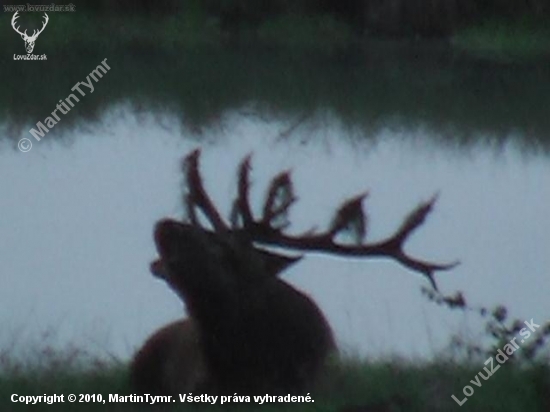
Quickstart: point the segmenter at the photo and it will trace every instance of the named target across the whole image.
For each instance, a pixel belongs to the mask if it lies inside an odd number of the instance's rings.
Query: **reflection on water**
[[[177,122],[166,120],[163,128],[156,120],[127,116],[122,121],[111,118],[100,132],[82,132],[68,145],[44,138],[28,154],[2,147],[0,151],[0,254],[2,277],[0,322],[4,341],[31,342],[40,331],[51,330],[56,336],[53,343],[73,342],[126,358],[152,330],[182,315],[181,303],[169,289],[148,272],[148,263],[155,255],[151,234],[153,222],[164,216],[181,216],[179,159],[200,143],[179,135]],[[268,122],[236,115],[227,117],[223,127],[202,134],[202,168],[208,189],[217,204],[227,211],[236,189],[236,168],[243,155],[253,151],[253,203],[258,206],[270,177],[283,169],[292,167],[299,201],[292,212],[293,229],[297,231],[328,224],[335,207],[348,196],[369,188],[367,203],[371,241],[390,234],[417,202],[441,193],[434,212],[409,242],[408,249],[412,255],[443,262],[459,258],[463,263],[458,268],[438,276],[439,285],[445,293],[463,289],[473,304],[507,303],[514,315],[543,322],[549,313],[550,225],[547,208],[550,203],[550,165],[545,155],[525,155],[510,144],[497,152],[482,146],[459,151],[427,144],[433,137],[381,130],[374,144],[346,139],[348,130],[331,121],[313,128],[297,127],[289,131],[287,122]],[[437,308],[422,297],[419,288],[427,281],[391,261],[349,260],[319,255],[309,257],[284,275],[287,280],[314,296],[329,318],[343,348],[368,356],[391,354],[430,356],[445,345],[451,333],[472,333],[476,339],[476,319]],[[292,133],[293,139],[280,138],[285,131]]]

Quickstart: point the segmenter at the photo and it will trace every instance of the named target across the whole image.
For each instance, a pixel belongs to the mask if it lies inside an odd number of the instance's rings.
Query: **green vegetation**
[[[285,16],[268,21],[259,27],[258,32],[258,41],[269,46],[276,46],[282,48],[310,50],[318,50],[324,52],[331,53],[338,50],[343,50],[351,44],[352,40],[352,33],[349,26],[328,15],[302,17],[296,16]]]
[[[453,37],[453,43],[462,48],[473,52],[481,57],[507,60],[532,59],[550,55],[550,27],[547,22],[538,22],[529,19],[519,22],[512,22],[500,20],[489,20],[477,26],[470,27],[459,32]]]
[[[308,19],[329,15],[334,19],[347,25],[355,33],[360,36],[373,33],[383,36],[414,37],[414,36],[435,37],[447,36],[459,28],[472,25],[492,18],[515,18],[527,16],[538,16],[542,19],[550,15],[550,7],[546,0],[382,0],[378,1],[348,0],[344,2],[337,0],[272,0],[268,2],[259,2],[255,0],[191,0],[184,2],[176,0],[164,0],[160,1],[140,0],[131,2],[127,0],[102,1],[84,0],[77,5],[77,12],[96,13],[101,16],[128,16],[145,15],[160,19],[180,13],[189,15],[196,23],[203,23],[209,20],[213,22],[227,35],[253,31],[270,21],[286,19],[293,24],[297,21],[295,17]],[[47,0],[37,1],[48,4]]]
[[[370,362],[348,359],[332,366],[331,371],[311,394],[316,403],[309,404],[267,404],[261,406],[262,410],[275,411],[340,411],[353,406],[361,406],[393,408],[379,410],[431,412],[460,410],[458,406],[450,396],[454,394],[461,401],[464,397],[461,389],[471,381],[482,368],[482,363],[469,363],[440,360],[428,363],[418,363],[396,360]],[[19,411],[43,410],[44,406],[16,404],[10,402],[11,394],[31,396],[61,394],[65,395],[65,403],[58,403],[52,408],[58,411],[107,411],[152,410],[145,405],[134,403],[108,403],[109,394],[128,395],[132,393],[127,381],[126,366],[113,364],[102,364],[76,367],[69,362],[61,363],[40,361],[40,366],[27,365],[23,369],[13,368],[6,370],[4,363],[0,376],[0,406],[2,410]],[[550,367],[539,364],[521,368],[511,363],[502,365],[498,371],[478,388],[464,406],[465,410],[483,412],[496,409],[500,412],[515,412],[522,410],[533,412],[546,412],[550,403]],[[102,394],[107,403],[67,403],[66,398],[68,394]],[[168,410],[205,410],[212,411],[224,409],[213,405],[196,407],[176,402]],[[240,405],[238,409],[258,410],[259,406],[253,400],[246,408]],[[62,354],[56,354],[57,362]]]
[[[377,1],[351,0],[344,2],[336,0],[301,0],[297,1],[279,0],[260,2],[253,0],[196,0],[181,2],[174,0],[157,1],[143,0],[131,2],[125,0],[107,1],[87,1],[79,2],[75,13],[54,13],[46,35],[40,36],[40,43],[52,47],[70,47],[73,51],[80,49],[112,50],[131,47],[142,49],[152,48],[171,51],[200,46],[254,45],[281,48],[295,48],[328,51],[356,46],[368,40],[387,38],[408,40],[424,38],[435,39],[455,38],[455,43],[468,50],[506,53],[513,56],[536,55],[548,52],[548,29],[546,23],[550,17],[550,5],[544,0],[385,0]],[[0,33],[0,39],[11,43],[15,37],[10,29]],[[50,4],[46,0],[37,3]]]
[[[11,133],[0,134],[0,139],[18,139],[54,110],[60,99],[66,99],[75,83],[82,81],[105,57],[111,69],[95,86],[95,91],[84,96],[43,140],[52,141],[64,133],[68,139],[78,127],[99,126],[103,115],[121,106],[132,112],[166,115],[196,135],[217,125],[226,114],[243,112],[266,119],[276,119],[308,129],[319,127],[319,118],[328,114],[350,130],[350,139],[374,139],[383,128],[409,131],[412,138],[417,130],[431,143],[456,148],[468,147],[480,143],[500,147],[511,141],[529,150],[550,150],[550,129],[548,81],[550,77],[550,64],[505,64],[475,60],[451,50],[442,42],[384,42],[369,42],[367,54],[343,52],[332,54],[282,50],[212,48],[204,47],[169,53],[152,47],[146,51],[135,49],[145,44],[114,52],[91,50],[83,54],[68,48],[51,48],[37,42],[37,53],[47,51],[49,60],[35,63],[6,61],[0,66],[0,74],[6,80],[0,90],[0,124],[6,125]],[[21,52],[23,42],[15,38],[16,43],[8,50]]]
[[[7,128],[0,138],[16,140],[53,111],[56,105],[106,57],[112,69],[97,85],[97,91],[84,97],[48,136],[50,140],[76,127],[97,124],[102,115],[121,105],[137,110],[172,115],[187,129],[197,133],[217,123],[225,114],[245,110],[252,115],[288,121],[290,127],[307,123],[314,126],[319,115],[329,114],[350,130],[355,138],[371,139],[382,129],[421,131],[439,144],[463,148],[480,141],[500,148],[511,140],[529,149],[550,150],[550,130],[548,80],[550,76],[550,33],[547,25],[550,2],[512,0],[458,1],[415,1],[348,2],[302,0],[294,3],[281,0],[266,3],[249,0],[162,1],[154,4],[148,1],[80,2],[75,13],[52,13],[47,30],[39,37],[34,53],[47,53],[48,61],[33,63],[5,60],[0,65],[0,74],[5,80],[0,91],[0,124]],[[6,54],[24,54],[24,43],[8,26],[0,32],[0,41]]]
[[[32,410],[42,409],[44,405],[28,405],[10,402],[12,394],[27,395],[74,394],[121,392],[129,392],[126,366],[112,361],[101,360],[89,354],[85,351],[71,346],[61,349],[56,349],[47,344],[43,347],[21,348],[15,354],[13,350],[0,350],[0,410]],[[70,410],[98,410],[97,406],[85,404],[73,405],[66,403],[58,404],[52,408],[59,411]]]
[[[438,355],[431,361],[413,361],[398,358],[374,361],[368,361],[350,357],[332,361],[311,394],[315,403],[285,404],[270,403],[262,405],[260,409],[270,411],[298,411],[355,412],[374,411],[443,412],[463,410],[478,412],[494,411],[505,412],[527,411],[532,412],[547,412],[550,407],[550,321],[540,326],[512,356],[500,364],[497,357],[492,365],[484,362],[490,357],[495,358],[499,350],[520,332],[520,328],[525,326],[524,322],[509,317],[506,307],[498,306],[491,310],[483,307],[476,308],[469,305],[461,293],[446,296],[429,289],[422,289],[428,299],[451,309],[476,313],[484,319],[486,338],[483,342],[466,342],[458,337],[453,339],[448,349]],[[150,406],[133,403],[108,403],[109,394],[128,395],[133,393],[128,381],[127,365],[120,361],[99,359],[73,346],[58,351],[48,346],[44,348],[32,348],[25,353],[16,355],[13,350],[0,351],[0,410],[38,410],[36,405],[12,404],[10,400],[12,394],[32,396],[58,394],[89,394],[102,394],[107,403],[60,403],[55,405],[55,411],[132,411],[151,410]],[[210,405],[197,406],[175,402],[168,410],[203,410],[214,411],[226,409]],[[463,387],[470,385],[474,391],[461,409],[452,398],[452,394],[460,401],[464,401]],[[259,410],[252,397],[250,404],[234,406],[233,410]],[[471,381],[479,381],[481,386],[476,385]]]
[[[102,16],[96,13],[57,13],[50,17],[48,28],[40,37],[39,43],[41,50],[48,51],[48,55],[52,56],[52,50],[68,53],[88,52],[107,53],[126,52],[130,50],[143,52],[153,50],[169,53],[191,48],[218,45],[222,39],[219,29],[214,22],[204,22],[195,20],[192,15],[180,14],[159,19],[144,15],[133,15],[129,16],[113,15]],[[20,38],[11,30],[0,31],[0,41],[9,46],[9,50],[22,55],[25,51]],[[37,49],[34,53],[40,53]]]

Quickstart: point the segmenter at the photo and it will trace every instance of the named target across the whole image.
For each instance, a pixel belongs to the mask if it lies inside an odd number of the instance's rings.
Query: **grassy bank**
[[[315,402],[308,404],[276,404],[262,405],[261,409],[271,411],[390,411],[447,412],[452,410],[515,412],[519,410],[533,412],[546,412],[550,405],[550,370],[548,366],[536,365],[521,367],[506,363],[487,381],[481,380],[482,388],[475,387],[475,392],[461,408],[450,396],[454,394],[460,401],[464,399],[463,390],[483,367],[482,363],[459,363],[441,360],[428,363],[415,363],[398,360],[370,362],[349,359],[332,366],[329,373],[311,394]],[[43,360],[37,365],[27,363],[25,367],[5,369],[6,361],[0,375],[0,405],[2,410],[19,411],[43,410],[44,406],[17,404],[9,402],[12,394],[37,396],[41,395],[64,394],[66,399],[69,394],[102,394],[106,403],[58,403],[52,408],[59,411],[109,411],[152,410],[143,404],[117,403],[109,402],[109,394],[128,395],[132,393],[128,383],[127,366],[110,364],[74,366],[74,362],[44,364]],[[219,405],[196,407],[178,402],[171,404],[169,410],[220,410]],[[252,399],[251,403],[236,409],[257,410],[261,407]]]

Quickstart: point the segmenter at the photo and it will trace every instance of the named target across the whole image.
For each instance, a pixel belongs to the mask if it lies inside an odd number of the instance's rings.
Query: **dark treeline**
[[[84,0],[77,3],[78,11],[87,10],[108,14],[140,14],[155,15],[159,17],[181,12],[188,13],[199,19],[214,19],[221,29],[229,33],[247,29],[256,29],[268,21],[291,16],[330,16],[336,20],[347,24],[357,35],[441,37],[449,35],[461,27],[478,24],[489,19],[503,19],[515,21],[526,19],[542,21],[550,16],[550,3],[546,0],[270,0],[266,1],[250,0],[161,0],[157,1],[149,0]],[[47,5],[49,0],[43,1]]]
[[[518,63],[504,65],[456,53],[439,42],[383,42],[369,45],[369,52],[364,55],[354,54],[334,57],[308,53],[295,54],[282,50],[235,50],[231,48],[182,50],[174,54],[160,51],[108,53],[108,64],[113,67],[101,80],[94,93],[87,94],[55,128],[47,137],[51,142],[55,136],[70,139],[75,129],[91,130],[102,125],[103,117],[120,105],[139,115],[157,115],[162,125],[165,115],[180,124],[185,136],[207,136],[210,129],[223,128],[226,117],[236,113],[265,121],[282,121],[291,131],[298,127],[314,140],[329,119],[336,119],[348,130],[350,138],[377,140],[385,129],[421,133],[431,142],[455,149],[468,148],[480,143],[499,148],[512,141],[527,152],[550,153],[550,86],[550,65],[546,59],[535,65]],[[4,139],[17,140],[54,110],[60,98],[66,98],[77,81],[82,81],[106,55],[69,50],[62,54],[53,54],[41,67],[47,82],[36,78],[36,65],[0,66],[0,74],[9,79],[0,90],[0,125],[6,125],[8,133],[0,134],[0,145]]]
[[[478,24],[490,19],[502,19],[514,21],[529,20],[543,22],[550,17],[550,2],[546,0],[269,0],[265,1],[253,0],[124,0],[83,0],[75,2],[79,12],[86,10],[107,15],[139,14],[160,17],[182,12],[191,15],[199,22],[203,20],[214,20],[224,32],[231,33],[258,28],[267,22],[286,17],[301,17],[330,16],[335,20],[348,25],[356,35],[441,37],[448,36],[462,27]],[[50,0],[36,0],[31,4],[51,4]]]

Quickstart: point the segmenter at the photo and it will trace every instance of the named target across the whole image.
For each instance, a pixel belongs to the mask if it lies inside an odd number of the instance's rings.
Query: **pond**
[[[9,139],[0,139],[0,255],[2,276],[0,324],[3,328],[0,347],[16,347],[44,343],[61,346],[70,343],[90,349],[94,353],[127,359],[153,330],[183,315],[182,304],[167,286],[149,273],[149,262],[157,256],[151,236],[154,223],[163,216],[183,217],[181,158],[196,147],[202,147],[201,167],[208,191],[222,210],[228,211],[236,191],[236,168],[244,156],[253,152],[252,203],[258,210],[271,177],[282,170],[291,169],[299,199],[291,216],[293,232],[326,227],[341,201],[368,189],[366,204],[370,242],[390,235],[417,204],[439,194],[434,210],[407,244],[407,251],[417,257],[442,263],[460,260],[461,264],[453,270],[437,274],[438,285],[445,294],[463,290],[472,306],[506,304],[513,316],[542,323],[548,320],[550,280],[550,218],[550,164],[546,141],[546,120],[539,116],[532,130],[525,130],[525,118],[499,132],[472,122],[463,129],[437,127],[418,114],[401,123],[386,121],[396,113],[388,107],[375,128],[366,128],[339,115],[332,105],[312,104],[313,109],[301,108],[265,115],[256,99],[247,98],[222,110],[216,104],[209,121],[197,127],[194,120],[186,124],[172,107],[138,109],[116,97],[78,127],[53,129],[26,154],[12,148],[19,137],[29,137],[26,117],[16,127],[6,119],[1,132]],[[453,334],[482,339],[477,315],[451,312],[427,301],[419,289],[430,284],[422,277],[388,259],[347,259],[318,254],[309,256],[283,275],[285,279],[314,298],[330,320],[342,350],[368,357],[391,356],[426,358],[444,352]],[[41,99],[41,112],[30,126],[54,108]],[[57,93],[53,102],[67,95],[68,87]],[[455,131],[466,140],[446,137]],[[101,82],[94,93],[101,93]]]

